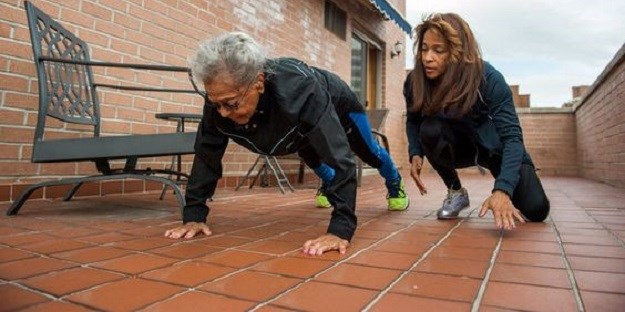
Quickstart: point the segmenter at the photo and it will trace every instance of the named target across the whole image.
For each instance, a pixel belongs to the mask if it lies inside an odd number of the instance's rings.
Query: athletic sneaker
[[[390,211],[402,211],[407,209],[410,203],[410,201],[406,194],[403,179],[400,178],[396,180],[386,184],[388,190],[389,190],[387,195],[388,209]]]
[[[469,199],[467,191],[464,187],[458,190],[449,189],[447,196],[443,202],[443,206],[438,210],[437,215],[438,219],[456,219],[461,211],[469,207]]]
[[[320,188],[319,188],[315,197],[315,204],[317,208],[330,208],[331,206],[331,204],[328,199],[323,190],[323,187],[322,187]]]

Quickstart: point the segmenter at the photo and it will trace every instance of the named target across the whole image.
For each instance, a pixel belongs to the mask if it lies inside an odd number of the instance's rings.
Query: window
[[[350,84],[351,88],[357,96],[360,102],[369,109],[379,108],[382,100],[381,95],[381,74],[382,55],[378,44],[359,32],[354,32],[351,38],[351,77]]]
[[[346,12],[341,9],[334,3],[332,1],[326,0],[325,3],[325,9],[324,20],[325,28],[336,35],[340,38],[344,40],[346,39]]]
[[[366,43],[353,34],[351,44],[351,87],[354,92],[358,97],[358,98],[363,105],[366,105],[366,81],[367,83],[366,74],[366,63],[367,57],[366,50]]]

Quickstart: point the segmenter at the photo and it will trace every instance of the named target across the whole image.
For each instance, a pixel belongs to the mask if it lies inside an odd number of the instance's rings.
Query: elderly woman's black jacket
[[[209,211],[205,201],[214,194],[218,179],[222,177],[222,159],[230,139],[255,153],[266,155],[283,155],[293,153],[310,144],[325,163],[335,169],[336,173],[332,185],[325,191],[334,208],[327,232],[350,241],[356,228],[355,203],[356,187],[355,164],[346,135],[339,120],[339,115],[344,115],[347,111],[362,110],[360,104],[351,100],[349,87],[337,76],[326,71],[311,67],[298,60],[289,58],[269,60],[265,68],[265,91],[260,97],[256,112],[248,123],[240,126],[227,118],[223,118],[215,108],[209,104],[204,106],[203,118],[199,125],[195,148],[196,153],[185,197],[187,202],[183,212],[183,222],[205,222]]]

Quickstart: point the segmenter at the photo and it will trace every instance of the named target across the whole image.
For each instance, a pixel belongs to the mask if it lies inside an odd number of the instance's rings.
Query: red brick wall
[[[625,44],[586,93],[579,104],[575,108],[577,132],[578,159],[581,176],[600,181],[617,186],[625,187]]]
[[[540,169],[539,175],[577,176],[578,172],[576,148],[576,136],[575,117],[571,109],[545,108],[525,108],[523,109],[517,109],[523,132],[524,144],[536,167]]]
[[[37,0],[33,3],[91,45],[91,59],[104,61],[163,64],[185,66],[187,57],[194,51],[199,41],[225,31],[239,30],[250,33],[265,45],[270,56],[295,56],[314,65],[333,70],[349,82],[350,71],[350,36],[352,29],[357,29],[383,44],[382,105],[391,110],[385,130],[391,138],[393,153],[400,165],[405,162],[406,147],[403,129],[401,87],[404,75],[402,58],[390,59],[390,49],[397,40],[404,41],[404,36],[399,27],[386,20],[371,7],[367,0],[335,1],[348,14],[347,41],[338,38],[323,27],[323,0],[294,1],[282,0],[233,0],[225,1],[191,0],[185,1],[83,0],[51,1]],[[23,185],[46,179],[95,173],[92,163],[50,164],[31,164],[30,159],[37,108],[37,80],[34,70],[31,47],[22,0],[0,1],[0,173],[0,201],[6,201],[16,197]],[[107,91],[100,93],[103,135],[175,132],[175,124],[155,119],[154,114],[158,112],[179,112],[200,113],[202,104],[200,98],[192,95],[152,94]],[[177,88],[189,88],[185,75],[165,75],[157,73],[98,68],[95,72],[97,82],[114,84],[120,81],[135,84],[158,85]],[[230,145],[225,160],[225,178],[223,184],[234,185],[237,177],[243,175],[256,157],[238,146]],[[94,195],[106,193],[159,189],[157,185],[134,181],[126,181],[93,186],[79,195]],[[67,129],[58,122],[50,121],[51,135],[67,137],[79,135],[77,128]],[[159,158],[140,162],[141,167],[163,168],[169,165],[169,158]],[[404,13],[404,0],[392,0],[394,6]],[[35,196],[56,197],[59,192],[50,190]],[[192,157],[185,157],[185,170],[189,169]],[[286,167],[294,172],[295,165]]]

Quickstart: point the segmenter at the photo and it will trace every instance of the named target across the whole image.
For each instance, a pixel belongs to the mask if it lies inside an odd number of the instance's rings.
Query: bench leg
[[[25,190],[22,193],[19,197],[19,198],[15,200],[7,211],[6,214],[7,216],[16,215],[26,201],[32,194],[34,191],[40,188],[45,186],[45,184],[36,184],[29,187]]]
[[[75,186],[70,190],[71,196],[84,182],[91,182],[107,180],[118,180],[129,179],[150,180],[162,183],[173,189],[180,208],[181,214],[185,204],[185,199],[177,183],[173,180],[161,177],[142,174],[133,174],[123,173],[125,174],[100,175],[78,178],[73,178],[58,180],[43,182],[32,185],[24,190],[20,196],[15,200],[9,208],[6,213],[7,216],[16,215],[26,201],[32,194],[36,190],[43,187],[73,184]]]
[[[63,201],[70,201],[77,191],[83,184],[83,182],[82,182],[75,184],[68,192],[63,199]]]

